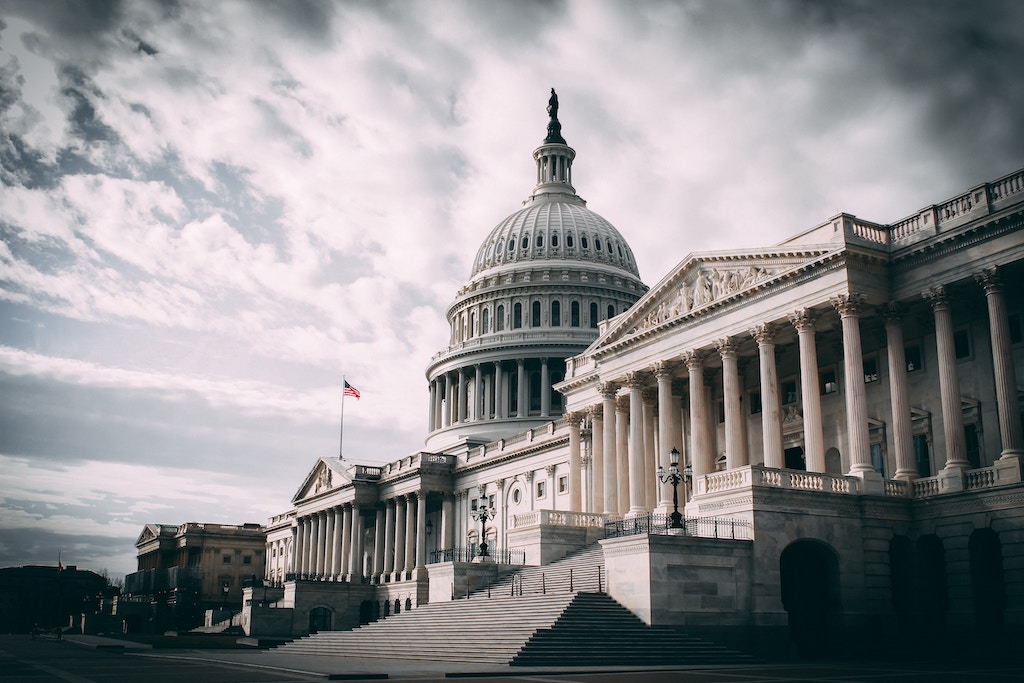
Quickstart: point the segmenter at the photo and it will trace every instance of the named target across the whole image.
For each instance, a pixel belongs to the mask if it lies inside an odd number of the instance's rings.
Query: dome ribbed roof
[[[564,200],[548,198],[542,201],[536,201],[509,216],[493,228],[478,250],[471,275],[471,279],[487,270],[513,264],[532,265],[539,261],[554,260],[583,261],[612,267],[639,278],[639,274],[632,251],[618,230],[603,217],[587,208],[582,200],[574,196],[566,196]]]

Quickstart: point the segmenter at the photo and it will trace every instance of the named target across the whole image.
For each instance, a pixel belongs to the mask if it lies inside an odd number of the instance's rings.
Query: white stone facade
[[[795,641],[801,649],[826,647],[838,631],[865,641],[911,626],[973,632],[1024,625],[1024,502],[1021,400],[1024,389],[1024,170],[885,226],[844,213],[775,246],[690,255],[649,290],[639,281],[628,245],[612,227],[574,229],[574,245],[587,233],[593,258],[551,250],[552,225],[532,214],[499,224],[479,250],[471,279],[448,311],[453,340],[431,363],[427,450],[375,467],[321,458],[298,490],[291,509],[268,526],[267,578],[285,587],[277,609],[295,609],[291,631],[306,632],[315,624],[296,596],[313,587],[334,620],[317,628],[342,628],[434,600],[456,598],[470,584],[468,562],[484,534],[498,561],[543,564],[604,537],[606,523],[619,521],[618,537],[604,540],[607,591],[649,623],[679,624],[727,639],[756,632],[768,642]],[[564,144],[547,143],[537,151],[538,185],[527,209],[562,204],[559,216],[581,209],[568,176],[575,153]],[[678,491],[690,533],[621,535],[631,519],[637,529],[672,511],[673,489],[657,477],[675,447],[689,475]],[[510,306],[539,304],[541,324],[509,336]],[[550,323],[555,300],[560,315],[574,301],[582,302],[580,326]],[[614,316],[590,327],[590,302],[615,305]],[[495,510],[483,529],[472,513],[479,505]],[[498,305],[506,318],[501,331],[493,328]],[[518,395],[508,391],[514,368]]]

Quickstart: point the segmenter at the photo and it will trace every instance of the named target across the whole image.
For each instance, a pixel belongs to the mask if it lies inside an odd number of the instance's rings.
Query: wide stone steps
[[[279,649],[290,654],[299,654],[439,661],[458,661],[488,663],[507,663],[516,655],[526,641],[538,630],[553,624],[575,596],[566,592],[558,594],[525,598],[499,597],[428,604],[346,632],[321,632],[285,645]]]
[[[603,566],[604,562],[603,551],[599,544],[593,544],[548,565],[536,567],[526,567],[495,582],[490,588],[491,595],[503,594],[511,595],[514,587],[516,595],[538,594],[564,592],[598,592],[606,589],[606,579]],[[477,594],[487,591],[481,590]]]
[[[578,595],[558,620],[550,628],[538,630],[510,663],[515,666],[585,666],[618,665],[710,664],[731,664],[750,661],[746,655],[686,635],[674,629],[649,627],[629,611],[607,595],[584,593]]]
[[[544,567],[527,567],[461,600],[427,604],[347,632],[323,632],[283,645],[280,650],[293,654],[541,666],[576,666],[740,663],[750,660],[746,656],[667,628],[651,628],[606,594],[598,593],[597,567],[603,565],[603,553],[597,543]]]

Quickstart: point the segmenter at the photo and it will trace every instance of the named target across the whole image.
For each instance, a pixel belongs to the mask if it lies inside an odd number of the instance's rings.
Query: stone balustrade
[[[606,521],[605,515],[598,513],[588,513],[548,510],[537,510],[515,515],[513,519],[512,528],[520,528],[537,525],[570,527],[577,528],[602,528]]]

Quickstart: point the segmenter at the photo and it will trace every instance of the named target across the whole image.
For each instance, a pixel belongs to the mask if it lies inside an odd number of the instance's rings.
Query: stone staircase
[[[349,631],[325,631],[281,646],[280,651],[293,654],[536,666],[577,666],[741,663],[750,660],[744,655],[683,634],[673,629],[649,627],[615,600],[598,591],[598,569],[604,560],[600,547],[593,545],[545,567],[527,567],[461,600],[428,604]]]

